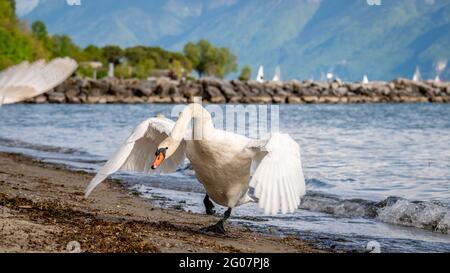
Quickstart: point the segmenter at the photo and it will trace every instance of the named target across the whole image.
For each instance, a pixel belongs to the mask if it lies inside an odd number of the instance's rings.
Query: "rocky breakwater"
[[[45,94],[27,101],[29,103],[86,103],[90,104],[105,103],[185,103],[193,101],[193,97],[202,97],[204,102],[217,103],[290,103],[294,104],[307,103],[371,103],[390,102],[394,103],[427,102],[433,102],[446,103],[450,102],[450,82],[416,81],[404,79],[397,79],[390,82],[373,82],[366,84],[335,81],[334,82],[290,81],[279,83],[269,82],[265,83],[236,81],[229,81],[213,79],[204,79],[188,81],[177,81],[166,78],[157,78],[149,80],[121,79],[106,79],[96,80],[81,78],[70,78],[59,86]]]

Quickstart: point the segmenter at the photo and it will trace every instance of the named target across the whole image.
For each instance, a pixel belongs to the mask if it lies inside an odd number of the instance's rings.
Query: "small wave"
[[[440,232],[446,234],[450,234],[450,212],[449,208],[438,202],[425,202],[419,201],[413,202],[405,199],[390,197],[390,199],[386,206],[380,208],[377,212],[378,214],[376,218],[381,221],[388,223],[414,227]]]
[[[444,234],[450,234],[450,208],[442,203],[436,202],[411,201],[398,197],[389,197],[382,201],[378,202],[359,199],[340,199],[334,196],[317,193],[309,193],[304,199],[300,207],[303,209],[335,215],[341,217],[360,217],[373,219],[392,224],[419,228],[443,233]]]
[[[59,147],[41,144],[34,144],[18,140],[14,140],[10,139],[0,138],[0,146],[12,147],[19,148],[29,149],[43,152],[47,152],[63,154],[82,156],[91,156],[89,153],[82,151],[76,149],[70,148]]]
[[[333,187],[334,186],[321,180],[312,178],[313,179],[306,179],[306,181],[305,182],[307,187],[310,188],[310,187],[317,188]]]

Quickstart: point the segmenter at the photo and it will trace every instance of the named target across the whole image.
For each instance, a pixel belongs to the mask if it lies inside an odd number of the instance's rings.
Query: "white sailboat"
[[[439,75],[437,75],[434,80],[436,82],[440,82],[440,78]]]
[[[369,82],[368,77],[369,76],[365,75],[363,77],[362,83],[364,84],[368,84]]]
[[[276,66],[275,71],[275,73],[272,80],[274,82],[281,82],[281,71],[280,66]]]
[[[415,81],[420,81],[421,79],[421,75],[419,67],[417,66],[414,74],[412,80]]]
[[[259,67],[256,79],[257,82],[262,83],[264,82],[264,68],[261,64],[260,67]]]
[[[326,77],[327,81],[331,81],[334,77],[334,74],[332,72],[328,72],[327,74],[326,72]]]

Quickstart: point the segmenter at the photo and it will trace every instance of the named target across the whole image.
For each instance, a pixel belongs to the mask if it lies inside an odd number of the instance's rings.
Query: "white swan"
[[[381,246],[379,242],[375,241],[371,241],[367,243],[365,251],[367,253],[381,253]]]
[[[254,187],[254,194],[258,199],[259,206],[268,214],[285,213],[292,212],[299,206],[301,197],[305,194],[305,185],[299,146],[289,135],[276,133],[267,139],[256,140],[214,128],[210,113],[199,104],[194,103],[187,106],[181,113],[176,123],[168,119],[160,117],[147,119],[138,125],[123,145],[101,169],[86,188],[85,197],[87,198],[94,188],[103,181],[111,174],[119,170],[152,173],[157,171],[165,173],[176,171],[178,165],[183,162],[185,155],[189,159],[198,179],[203,185],[207,193],[204,200],[206,213],[210,215],[214,213],[213,205],[209,198],[218,204],[228,208],[223,218],[216,224],[203,230],[224,233],[223,223],[230,215],[232,208],[255,200],[248,195],[249,186]],[[187,130],[192,118],[193,120],[192,130]]]
[[[25,62],[9,68],[0,73],[0,104],[7,104],[16,103],[42,94],[50,90],[65,81],[77,68],[77,63],[73,60],[69,58],[57,58],[48,63],[43,60],[40,60],[30,64]]]

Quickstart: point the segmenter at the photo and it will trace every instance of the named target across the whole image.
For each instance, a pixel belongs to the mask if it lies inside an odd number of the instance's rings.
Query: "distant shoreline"
[[[286,237],[264,235],[234,224],[226,224],[230,235],[224,236],[204,235],[197,230],[218,220],[216,217],[168,209],[162,209],[152,206],[151,201],[131,194],[120,184],[110,179],[95,190],[90,198],[84,200],[83,191],[93,175],[78,171],[71,171],[59,165],[43,163],[22,155],[0,152],[0,239],[0,252],[71,252],[78,246],[80,252],[202,252],[328,252],[329,250],[319,248],[290,236]]]
[[[195,97],[202,97],[203,102],[212,103],[277,104],[313,104],[320,103],[331,104],[366,103],[450,103],[450,82],[420,81],[414,81],[406,79],[396,79],[390,82],[348,83],[337,80],[332,82],[294,81],[261,83],[254,81],[230,81],[207,78],[198,80],[175,80],[162,77],[148,80],[126,79],[107,79],[95,80],[84,78],[70,78],[59,86],[43,95],[30,99],[25,103],[56,103],[89,104],[124,103],[134,104],[145,103],[185,103],[192,102]]]

